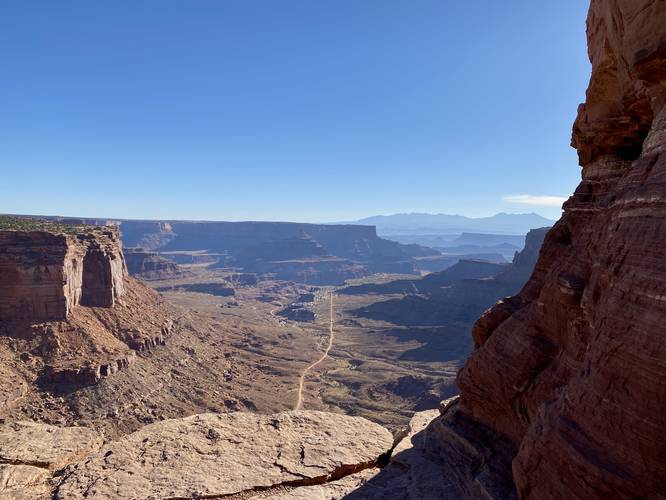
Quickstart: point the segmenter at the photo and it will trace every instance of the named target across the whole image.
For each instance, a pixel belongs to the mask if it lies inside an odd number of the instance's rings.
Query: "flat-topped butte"
[[[65,319],[78,304],[95,307],[111,307],[124,292],[124,279],[127,273],[117,228],[105,226],[71,225],[52,222],[41,219],[1,216],[0,221],[0,319],[36,321]]]
[[[48,232],[54,234],[76,234],[97,232],[109,229],[104,226],[100,226],[85,224],[67,224],[55,221],[48,220],[29,217],[21,217],[4,215],[0,215],[0,230],[19,231],[29,232],[38,231]]]

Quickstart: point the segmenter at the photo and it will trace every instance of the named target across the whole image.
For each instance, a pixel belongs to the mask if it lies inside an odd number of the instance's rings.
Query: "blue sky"
[[[569,147],[571,126],[590,75],[585,43],[586,1],[408,0],[101,0],[97,1],[4,0],[0,9],[0,212],[139,218],[330,221],[401,212],[440,212],[479,216],[502,212],[531,212],[557,217],[559,198],[570,194],[581,176],[574,150]]]

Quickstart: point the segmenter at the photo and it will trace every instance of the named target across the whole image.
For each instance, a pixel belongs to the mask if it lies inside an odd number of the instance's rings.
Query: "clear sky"
[[[574,150],[569,147],[571,126],[590,75],[585,42],[585,19],[588,2],[583,0],[398,0],[4,0],[0,5],[0,212],[139,218],[330,221],[401,212],[439,212],[481,216],[499,212],[535,212],[556,218],[559,198],[569,196],[581,176]]]

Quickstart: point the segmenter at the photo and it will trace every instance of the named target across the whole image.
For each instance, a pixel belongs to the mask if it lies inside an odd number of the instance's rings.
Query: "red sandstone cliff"
[[[533,275],[520,294],[495,306],[478,321],[474,330],[476,350],[459,374],[460,400],[415,437],[422,454],[397,453],[402,471],[407,469],[417,485],[433,489],[411,498],[461,497],[558,499],[581,498],[666,498],[666,170],[666,2],[662,0],[592,0],[588,21],[589,47],[593,70],[586,102],[580,109],[572,137],[583,167],[582,182],[565,206],[565,215],[547,235]],[[112,454],[104,450],[65,477],[64,491],[88,491],[99,479],[96,467],[106,468],[106,458],[138,447],[132,443],[152,443],[142,433],[114,447]],[[221,467],[213,462],[215,474],[201,474],[203,449],[215,449],[220,433],[209,425],[199,426],[202,432],[178,431],[177,454],[183,450],[182,439],[196,437],[196,461],[178,460],[170,471],[190,464],[176,477],[217,478]],[[379,473],[347,498],[388,498],[400,491],[390,474]],[[162,474],[152,475],[140,484],[158,493],[164,481],[171,493],[174,481]],[[435,491],[454,490],[449,494],[426,495],[436,487],[427,483],[441,470],[443,474]],[[172,454],[160,445],[155,463],[162,468]],[[105,472],[100,487],[118,487],[115,477]],[[439,453],[441,468],[433,469],[431,458]],[[141,470],[149,469],[144,454],[141,449]],[[280,464],[278,480],[284,483],[285,467]],[[178,421],[165,424],[165,429],[182,425]],[[231,454],[216,452],[217,461]],[[279,429],[274,418],[269,426]],[[313,442],[310,434],[303,440]]]
[[[76,234],[69,234],[39,230],[20,231],[12,230],[0,230],[0,320],[61,320],[66,318],[78,304],[92,306],[111,307],[124,292],[123,279],[127,273],[116,228],[95,228]]]
[[[117,227],[67,226],[29,220],[16,223],[26,229],[6,228],[0,231],[0,363],[7,374],[0,379],[0,400],[15,399],[23,394],[15,388],[33,387],[38,383],[61,391],[67,386],[94,383],[126,366],[135,359],[135,353],[162,342],[169,330],[173,313],[150,288],[128,276]]]
[[[572,144],[577,148],[582,168],[582,181],[565,206],[565,214],[547,235],[534,273],[519,295],[492,308],[478,321],[475,330],[476,349],[459,374],[460,402],[433,426],[441,434],[466,428],[466,443],[486,441],[487,449],[476,456],[477,470],[468,491],[472,495],[497,491],[510,496],[512,478],[519,498],[666,498],[666,235],[666,3],[662,0],[592,0],[588,18],[589,53],[593,68],[585,105],[581,105],[574,127]]]

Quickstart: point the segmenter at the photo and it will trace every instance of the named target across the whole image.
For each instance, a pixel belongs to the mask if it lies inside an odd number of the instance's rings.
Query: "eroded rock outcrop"
[[[461,403],[436,424],[448,429],[446,419],[463,421],[494,434],[486,443],[507,440],[507,446],[490,454],[469,481],[477,481],[491,470],[506,472],[520,498],[664,498],[666,494],[666,448],[663,437],[666,427],[666,301],[664,292],[666,277],[666,2],[645,0],[592,0],[588,18],[589,53],[593,68],[586,103],[579,108],[572,139],[583,167],[581,184],[566,204],[564,216],[547,235],[533,275],[519,295],[492,308],[477,323],[475,330],[476,349],[457,378],[461,389]],[[495,465],[511,461],[512,471]],[[510,494],[506,487],[498,497]]]
[[[462,498],[457,489],[456,484],[445,477],[441,462],[436,455],[429,456],[424,447],[428,440],[428,425],[440,413],[436,410],[429,410],[415,414],[411,420],[405,436],[397,445],[393,451],[390,461],[386,467],[377,471],[362,484],[358,486],[344,498],[351,500],[408,499],[457,499]]]
[[[534,267],[547,228],[533,229],[526,236],[526,244],[524,249],[516,254],[512,265],[501,265],[480,261],[462,261],[447,270],[437,273],[433,273],[417,280],[400,280],[388,283],[364,285],[343,289],[342,293],[372,293],[376,291],[387,293],[408,293],[404,297],[377,302],[353,311],[357,315],[387,321],[395,324],[411,326],[459,324],[471,325],[482,312],[500,298],[516,293],[528,279]]]
[[[288,306],[278,312],[277,315],[293,321],[304,322],[311,322],[315,320],[315,313],[303,305],[304,304],[296,303]]]
[[[399,436],[398,441],[386,466],[376,471],[343,498],[350,500],[387,500],[398,499],[413,500],[430,499],[457,500],[475,498],[500,498],[504,500],[511,500],[511,495],[501,490],[502,485],[497,483],[498,471],[486,471],[485,476],[475,476],[476,472],[493,459],[493,454],[482,444],[488,436],[477,424],[468,425],[451,419],[450,408],[455,405],[455,398],[440,402],[440,409],[428,410],[416,413],[411,420],[403,436]],[[499,440],[495,445],[501,449],[506,443]],[[503,467],[510,467],[510,462],[504,462]],[[332,496],[323,498],[337,498]]]

